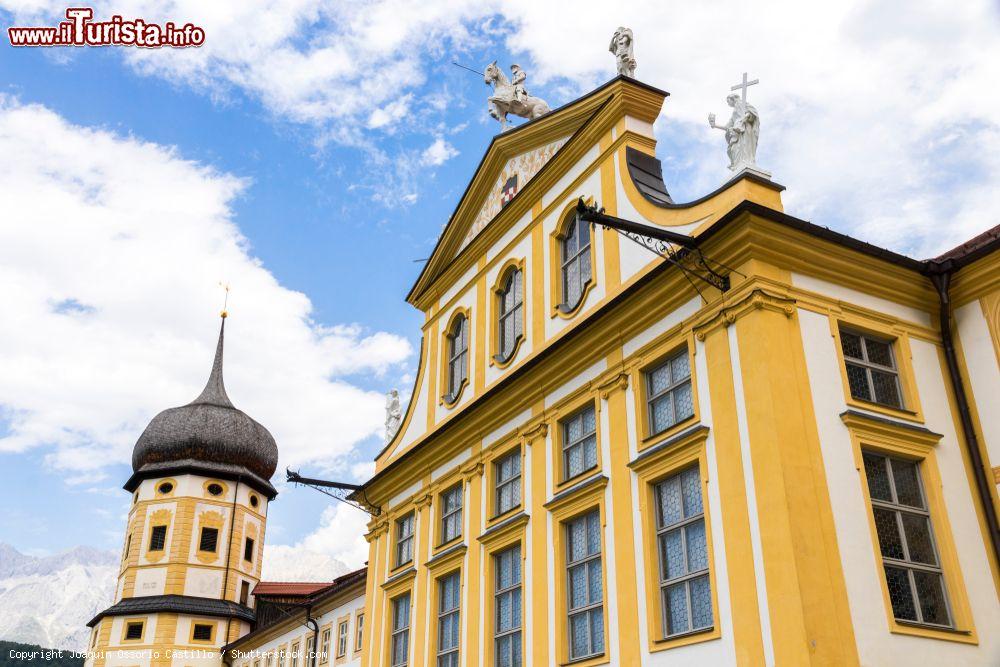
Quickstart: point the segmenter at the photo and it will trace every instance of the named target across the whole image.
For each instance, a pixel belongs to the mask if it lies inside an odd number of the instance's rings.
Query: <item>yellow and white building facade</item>
[[[377,458],[375,474],[356,497],[372,505],[362,662],[367,667],[555,665],[993,665],[1000,663],[997,483],[1000,460],[1000,242],[990,233],[935,261],[914,261],[785,215],[779,184],[747,171],[694,203],[673,203],[661,179],[653,129],[667,93],[621,76],[559,110],[494,138],[407,301],[425,313],[419,373],[399,431]],[[609,216],[692,238],[692,249],[664,259],[611,226],[584,222],[577,211],[580,199]],[[728,286],[702,281],[707,267],[728,279]]]

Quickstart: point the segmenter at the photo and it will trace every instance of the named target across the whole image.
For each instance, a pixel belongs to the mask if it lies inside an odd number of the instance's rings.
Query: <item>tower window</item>
[[[240,596],[239,600],[240,604],[247,605],[249,596],[250,585],[248,581],[242,581],[241,583]]]
[[[245,541],[244,550],[244,560],[253,563],[254,545],[254,540],[248,537]]]
[[[196,623],[193,630],[192,637],[195,641],[211,641],[213,637],[214,624],[204,624]]]
[[[128,622],[126,625],[125,640],[132,641],[141,640],[143,635],[143,629],[144,623],[140,621],[138,622]]]
[[[252,507],[257,507],[259,503],[259,498],[255,495],[251,494],[249,498],[249,502]]]
[[[162,482],[158,487],[158,492],[164,495],[168,494],[172,491],[174,487],[172,483],[168,482]]]
[[[218,534],[218,529],[209,527],[202,527],[199,544],[199,550],[207,552],[216,552],[217,548]]]
[[[217,496],[222,495],[223,491],[223,487],[217,483],[212,483],[207,486],[207,492],[213,496]]]
[[[164,549],[167,526],[163,525],[152,527],[149,546],[149,551],[161,551]]]

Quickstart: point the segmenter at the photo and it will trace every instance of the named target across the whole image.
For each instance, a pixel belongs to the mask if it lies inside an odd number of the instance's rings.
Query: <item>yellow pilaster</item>
[[[550,585],[548,574],[548,563],[551,555],[547,543],[547,511],[544,507],[546,500],[546,482],[548,471],[546,464],[546,436],[549,428],[544,422],[524,434],[525,445],[530,446],[531,486],[530,528],[531,544],[529,560],[531,564],[531,583],[525,590],[532,609],[532,622],[530,642],[526,649],[531,658],[531,665],[549,665],[548,596]],[[541,412],[541,406],[535,406],[535,413]]]
[[[859,663],[823,465],[795,304],[760,296],[736,322],[736,326],[759,523],[776,665],[826,665],[847,666]]]
[[[433,533],[430,526],[432,497],[428,493],[417,500],[417,523],[419,532],[416,550],[414,556],[414,564],[417,569],[416,581],[411,598],[411,603],[414,614],[411,647],[413,667],[423,667],[431,641],[430,632],[435,629],[430,626],[427,609],[433,587],[428,577],[428,571],[424,564],[427,558]]]
[[[629,376],[623,372],[601,388],[602,397],[607,401],[609,432],[610,461],[608,467],[611,485],[612,518],[614,541],[619,658],[622,665],[640,665],[640,652],[635,549],[635,529],[633,521],[634,504],[632,495],[631,472],[628,467],[629,457],[626,403],[626,391]],[[620,349],[608,363],[621,363]]]
[[[722,500],[721,509],[732,613],[733,635],[737,665],[743,666],[765,665],[761,623],[749,524],[749,517],[735,398],[733,367],[730,355],[728,328],[716,328],[705,337],[705,346],[712,419],[712,433],[716,453],[718,485]]]
[[[486,357],[490,344],[487,338],[486,330],[487,318],[487,293],[486,276],[484,272],[479,277],[476,288],[476,299],[475,334],[475,370],[473,379],[476,396],[481,395],[485,386],[485,377]]]
[[[544,241],[542,225],[539,217],[542,211],[541,200],[535,204],[533,211],[533,227],[531,231],[531,340],[532,350],[539,350],[545,338],[545,324],[546,312],[544,283],[546,270],[544,256]]]
[[[611,294],[620,285],[621,281],[619,234],[614,229],[602,228],[602,235],[604,258],[604,277],[607,293]],[[615,158],[613,153],[606,154],[600,167],[601,189],[601,199],[599,203],[608,215],[617,216],[617,193],[614,163]],[[613,143],[610,132],[600,139],[599,147],[603,154]]]
[[[478,539],[482,532],[483,517],[480,508],[482,504],[484,465],[477,461],[462,471],[468,479],[468,503],[469,533],[465,540],[468,546],[466,570],[463,577],[463,584],[467,590],[467,598],[470,604],[464,611],[466,615],[466,636],[463,649],[466,656],[466,664],[477,664],[482,627],[480,620],[482,573],[483,569],[481,559],[482,549]]]

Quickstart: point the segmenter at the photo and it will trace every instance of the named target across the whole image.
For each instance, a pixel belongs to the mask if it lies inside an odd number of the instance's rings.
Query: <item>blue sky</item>
[[[82,544],[120,548],[131,445],[155,411],[188,401],[200,391],[209,367],[221,297],[218,281],[232,283],[227,382],[233,401],[274,431],[285,463],[331,477],[360,479],[381,443],[382,394],[392,386],[408,393],[417,361],[420,315],[402,300],[497,128],[486,112],[483,80],[450,64],[521,63],[529,73],[529,89],[556,107],[612,77],[614,64],[606,43],[619,23],[635,29],[639,78],[672,92],[656,128],[667,184],[677,201],[698,197],[725,180],[725,149],[704,121],[709,110],[723,114],[725,93],[745,69],[763,82],[749,91],[763,118],[759,162],[787,187],[787,211],[918,257],[939,252],[997,222],[1000,130],[995,112],[1000,74],[1000,19],[988,1],[944,9],[931,4],[852,3],[815,9],[780,2],[755,10],[734,2],[725,12],[662,2],[619,9],[600,4],[427,2],[418,7],[389,0],[367,3],[302,0],[280,4],[169,2],[152,6],[137,1],[96,4],[97,13],[194,22],[206,28],[206,47],[180,52],[106,48],[54,50],[0,48],[0,144],[8,158],[0,173],[0,203],[16,214],[0,217],[0,270],[16,287],[0,303],[13,322],[0,328],[0,364],[13,369],[0,384],[0,501],[14,509],[0,517],[0,540],[39,554]],[[356,563],[364,546],[337,544],[336,532],[359,530],[364,520],[328,510],[328,500],[309,489],[283,489],[269,522],[268,543],[306,549]],[[42,0],[0,0],[3,26],[56,23],[64,6]],[[68,299],[82,307],[59,312]]]

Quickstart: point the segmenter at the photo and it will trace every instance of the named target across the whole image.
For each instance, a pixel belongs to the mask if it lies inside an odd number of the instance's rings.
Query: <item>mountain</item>
[[[85,624],[97,613],[112,603],[119,562],[117,553],[80,546],[60,554],[43,557],[24,555],[9,545],[0,542],[0,625],[0,639],[69,650],[85,650],[90,633]]]

